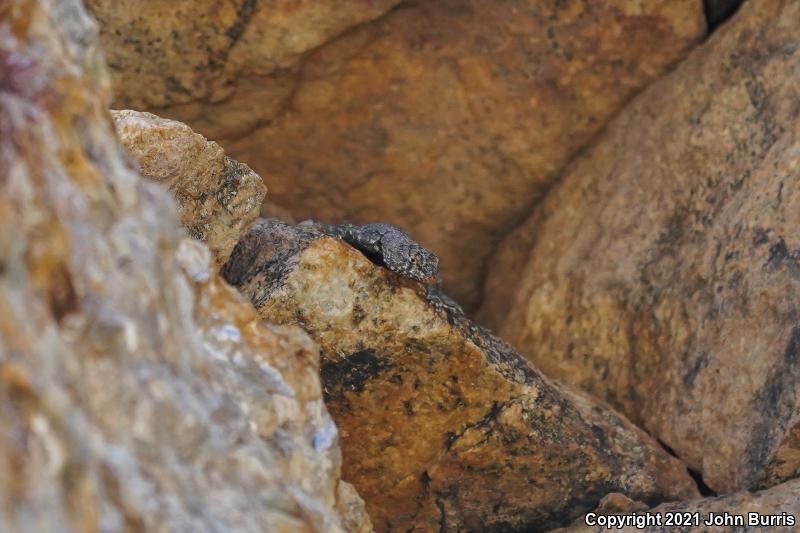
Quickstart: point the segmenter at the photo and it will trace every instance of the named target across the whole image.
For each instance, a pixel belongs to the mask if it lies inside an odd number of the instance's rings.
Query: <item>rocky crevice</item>
[[[359,489],[377,526],[388,529],[415,527],[426,529],[445,520],[446,529],[518,530],[558,526],[592,507],[608,492],[624,492],[649,503],[696,494],[684,467],[670,458],[629,422],[602,405],[552,383],[527,364],[513,348],[461,315],[436,310],[416,284],[380,267],[343,242],[318,233],[308,226],[293,226],[274,220],[259,220],[237,246],[222,272],[226,279],[248,295],[266,321],[301,325],[322,348],[322,375],[328,404],[343,436],[345,477]]]
[[[183,222],[211,245],[222,261],[258,209],[264,190],[260,178],[186,127],[148,115],[123,114],[122,131],[151,180],[169,184],[173,194],[138,175],[117,142],[107,110],[110,99],[105,68],[90,19],[78,1],[15,0],[0,10],[0,223],[0,418],[4,429],[0,437],[0,460],[12,468],[0,474],[0,520],[5,531],[242,530],[370,532],[371,525],[358,494],[340,479],[340,453],[334,425],[323,403],[317,349],[302,330],[263,324],[249,303],[219,279],[210,249],[183,233],[174,199],[178,197]]]
[[[732,17],[740,7],[744,0],[703,0],[704,13],[710,34],[720,25]]]
[[[137,105],[141,98],[163,93],[127,80],[141,65],[164,64],[154,75],[186,71],[187,83],[197,85],[195,101],[145,102],[145,107],[189,124],[207,136],[221,141],[233,156],[269,178],[273,199],[298,220],[312,217],[333,223],[347,218],[355,222],[384,221],[400,224],[441,255],[447,289],[470,310],[476,307],[488,254],[503,234],[543,193],[574,153],[586,144],[630,97],[687,53],[705,34],[700,4],[690,0],[647,6],[643,13],[626,2],[564,4],[523,0],[489,4],[467,0],[426,3],[384,1],[364,10],[363,0],[348,0],[338,13],[323,13],[322,5],[303,1],[295,8],[277,5],[271,19],[260,8],[236,47],[237,55],[222,79],[207,79],[187,67],[186,54],[175,54],[171,40],[148,41],[150,47],[140,51],[125,44],[117,34],[171,29],[182,35],[188,22],[180,17],[156,24],[129,6],[92,0],[106,47],[112,51],[118,105]],[[291,34],[308,45],[301,50],[268,39],[269,30],[304,14],[331,32],[324,33],[299,21]],[[195,17],[191,23],[214,38],[231,25]],[[203,46],[187,59],[203,61]],[[416,199],[400,206],[392,198]],[[490,186],[497,178],[508,187]]]
[[[675,70],[639,95],[610,125],[594,145],[576,160],[528,221],[509,237],[496,258],[481,315],[546,372],[567,380],[610,401],[675,450],[715,491],[762,487],[772,459],[781,455],[781,470],[790,477],[792,469],[782,443],[796,422],[795,365],[792,346],[797,314],[792,298],[796,281],[791,256],[796,244],[787,240],[794,209],[786,184],[794,180],[794,121],[797,110],[787,80],[777,81],[775,71],[793,79],[797,73],[793,35],[788,30],[799,15],[792,4],[765,1],[745,3],[737,15]],[[519,277],[519,271],[527,272],[511,290],[505,281]]]
[[[582,519],[583,514],[761,512],[751,531],[795,531],[786,516],[800,516],[799,338],[797,208],[797,3],[778,0],[727,2],[628,3],[444,0],[439,3],[351,0],[337,4],[301,1],[193,3],[86,0],[98,18],[118,101],[158,108],[223,141],[231,154],[180,122],[133,110],[106,113],[111,94],[96,32],[78,0],[14,0],[0,11],[0,423],[0,460],[14,468],[0,475],[0,520],[9,531],[238,530],[354,532],[381,531],[600,531]],[[442,256],[445,287],[423,285],[370,248],[362,252],[316,226],[256,217],[261,210],[326,219],[371,217],[399,223]],[[490,267],[480,316],[514,345],[469,319],[445,292],[474,306],[483,267]],[[264,208],[265,182],[239,156],[263,165],[271,206]],[[703,36],[703,16],[715,36],[694,48]],[[494,253],[501,232],[524,217]]]

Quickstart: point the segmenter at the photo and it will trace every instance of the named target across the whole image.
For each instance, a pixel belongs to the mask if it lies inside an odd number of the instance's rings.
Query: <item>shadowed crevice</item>
[[[709,35],[721,24],[730,18],[736,12],[743,2],[743,0],[704,0],[703,5],[704,13],[707,23]]]

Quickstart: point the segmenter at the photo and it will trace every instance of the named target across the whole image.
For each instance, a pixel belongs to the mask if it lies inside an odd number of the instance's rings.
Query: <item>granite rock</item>
[[[293,71],[305,52],[320,45],[353,26],[378,17],[400,0],[349,0],[336,2],[315,0],[272,0],[268,2],[253,0],[174,0],[141,2],[136,0],[86,0],[87,7],[99,22],[101,41],[105,50],[113,80],[115,105],[139,109],[153,109],[182,105],[185,112],[195,111],[198,101],[208,104],[244,97],[251,108],[240,104],[217,116],[216,121],[230,119],[231,114],[245,121],[262,119],[266,115],[251,113],[253,105],[262,112],[272,110],[290,88],[292,83],[280,83],[281,74]]]
[[[664,504],[645,511],[638,509],[627,514],[637,513],[641,521],[645,515],[662,516],[662,525],[614,527],[613,531],[656,533],[668,533],[676,531],[690,531],[694,533],[738,533],[744,531],[751,533],[794,533],[800,530],[800,480],[794,480],[757,493],[752,493],[744,491],[720,497],[712,497],[683,502]],[[608,527],[588,526],[582,517],[575,525],[554,531],[553,533],[604,533],[609,531]],[[665,525],[668,514],[679,520],[689,520],[689,527],[685,524],[681,527]],[[741,525],[727,524],[723,521],[741,520]],[[595,521],[597,517],[590,517],[591,522]]]
[[[378,266],[350,246],[307,225],[292,226],[277,220],[259,220],[236,248],[221,272],[225,279],[248,295],[265,320],[281,324],[300,325],[320,345],[323,359],[321,369],[327,404],[342,435],[344,477],[359,489],[378,531],[436,530],[441,531],[536,531],[563,524],[596,506],[605,493],[618,492],[649,503],[692,496],[697,491],[684,466],[664,452],[656,442],[608,407],[546,379],[512,348],[459,314],[439,311],[427,301],[423,285]]]
[[[224,145],[228,154],[269,178],[270,200],[290,210],[296,220],[314,218],[329,222],[388,222],[404,226],[441,256],[446,285],[455,298],[471,310],[478,301],[487,259],[501,237],[527,214],[569,159],[602,129],[607,120],[634,94],[673,65],[704,36],[705,24],[700,0],[646,2],[571,0],[440,0],[433,2],[405,2],[376,19],[331,39],[342,28],[377,17],[398,1],[296,2],[238,2],[247,19],[239,41],[228,35],[237,22],[235,2],[150,2],[90,0],[99,19],[115,77],[117,106],[140,107],[182,121]],[[223,60],[214,58],[232,46]]]
[[[571,382],[613,404],[671,448],[717,492],[770,486],[800,474],[800,459],[796,425],[800,422],[800,338],[799,277],[800,173],[800,54],[796,29],[800,23],[800,3],[775,0],[751,0],[674,71],[651,86],[622,111],[592,148],[577,158],[529,220],[508,237],[495,259],[480,318],[515,345],[546,374]]]
[[[323,403],[317,348],[299,328],[267,325],[260,320],[250,304],[216,276],[208,247],[183,235],[174,203],[165,189],[139,177],[116,140],[107,108],[110,101],[109,81],[92,21],[78,0],[10,0],[0,4],[0,428],[0,521],[3,531],[265,531],[371,531],[354,488],[339,482],[341,456],[337,430]]]
[[[603,127],[609,117],[631,96],[677,61],[703,36],[705,27],[700,3],[693,0],[650,3],[517,0],[443,0],[402,5],[380,19],[318,49],[307,57],[298,83],[283,113],[247,135],[223,140],[231,155],[270,175],[272,199],[293,211],[298,219],[315,218],[326,221],[391,222],[409,229],[421,243],[440,254],[446,289],[469,310],[477,304],[488,257],[500,239],[521,218],[552,182],[560,168]]]
[[[233,248],[247,228],[259,215],[266,190],[261,178],[245,165],[227,157],[219,145],[194,132],[187,125],[148,113],[126,110],[112,112],[119,142],[137,161],[140,174],[167,187],[177,200],[180,221],[191,236],[204,242],[209,246],[219,265],[224,264]]]

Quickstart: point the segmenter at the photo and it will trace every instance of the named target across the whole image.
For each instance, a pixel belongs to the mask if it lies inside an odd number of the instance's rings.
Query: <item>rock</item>
[[[341,456],[336,428],[323,403],[317,349],[301,329],[264,324],[249,304],[216,276],[208,247],[183,235],[172,199],[163,188],[140,178],[115,140],[107,110],[110,99],[108,79],[93,24],[78,0],[9,0],[0,7],[0,428],[0,521],[3,531],[271,531],[368,532],[371,528],[357,494],[339,479]]]
[[[100,37],[110,65],[115,91],[115,104],[124,107],[152,109],[180,105],[187,111],[198,102],[219,103],[231,98],[250,97],[245,105],[228,106],[215,120],[224,122],[231,119],[256,122],[267,115],[252,112],[273,109],[291,88],[291,83],[281,83],[278,74],[294,69],[304,52],[316,47],[353,26],[378,17],[400,0],[350,0],[333,3],[310,0],[275,0],[265,3],[254,0],[176,0],[140,2],[136,0],[86,0],[87,7],[98,20],[101,32]]]
[[[321,369],[327,404],[342,434],[344,477],[358,489],[378,530],[505,531],[539,530],[566,523],[595,506],[606,493],[619,492],[651,504],[668,499],[689,497],[697,492],[684,467],[623,417],[599,403],[550,382],[528,364],[512,348],[460,315],[439,313],[425,299],[423,286],[377,265],[340,240],[325,236],[311,225],[291,226],[277,220],[259,220],[237,247],[221,271],[225,279],[248,295],[266,321],[301,325],[321,347],[323,361]]]
[[[653,524],[638,528],[634,525],[623,527],[612,527],[613,531],[643,531],[647,533],[667,533],[682,529],[675,526],[665,526],[667,516],[671,514],[676,519],[689,518],[692,532],[703,533],[734,533],[744,531],[751,533],[787,533],[800,531],[800,480],[795,480],[758,493],[740,492],[721,497],[699,499],[687,502],[662,504],[644,513],[637,512],[639,520],[645,520],[648,514],[653,521],[660,514],[662,518],[662,527]],[[610,528],[586,525],[585,519],[578,520],[579,524],[556,530],[552,533],[574,533],[607,532]],[[714,520],[741,520],[741,525],[724,525],[725,521],[714,526]],[[587,516],[593,524],[598,516]],[[704,524],[711,519],[710,525]]]
[[[798,262],[800,211],[800,143],[798,139],[800,66],[796,29],[800,23],[800,3],[766,0],[746,2],[739,12],[673,72],[650,87],[623,111],[594,146],[575,161],[529,221],[511,235],[494,261],[481,318],[526,354],[545,373],[576,384],[617,407],[674,450],[717,492],[770,486],[800,474],[800,457],[796,426],[800,418],[800,321]]]
[[[402,6],[377,21],[320,48],[305,61],[301,79],[284,113],[246,136],[224,138],[228,151],[258,169],[269,170],[273,200],[291,209],[298,219],[316,218],[328,221],[389,222],[404,226],[441,257],[446,287],[465,307],[472,309],[479,299],[486,260],[502,235],[527,212],[575,151],[595,135],[610,116],[627,99],[686,53],[703,36],[704,26],[700,3],[683,0],[669,3],[573,2],[447,0]]]
[[[139,162],[139,172],[145,177],[163,184],[176,196],[181,222],[191,236],[206,243],[214,254],[218,265],[224,264],[239,239],[258,216],[267,190],[258,175],[245,165],[228,157],[219,145],[194,132],[185,124],[136,111],[111,111],[120,143]]]
[[[227,157],[217,143],[208,141],[182,123],[161,118],[149,113],[127,111],[111,111],[120,143],[138,161],[140,173],[145,177],[164,184],[176,197],[181,222],[191,236],[206,243],[212,251],[219,265],[225,264],[233,248],[249,225],[258,217],[266,190],[261,178],[245,165]]]
[[[622,494],[618,493],[610,493],[603,497],[594,512],[598,514],[613,514],[639,512],[648,510],[648,506],[642,502],[634,501]]]
[[[519,273],[524,272],[536,247],[538,231],[548,216],[552,216],[559,207],[543,200],[534,210],[530,217],[506,236],[496,250],[489,263],[489,270],[483,290],[482,304],[475,316],[477,321],[499,331],[504,320],[508,316],[519,286]]]
[[[268,77],[251,72],[269,72],[278,52],[264,34],[247,35],[261,24],[304,37],[313,25],[300,14],[319,2],[299,2],[296,18],[286,19],[280,11],[257,10],[235,51],[246,61],[231,82],[238,90],[180,105],[153,99],[147,109],[182,121],[224,145],[228,153],[269,178],[270,200],[290,210],[296,220],[315,218],[330,222],[390,222],[405,227],[441,256],[446,285],[455,298],[471,310],[477,304],[488,258],[501,237],[525,216],[576,151],[592,139],[625,101],[670,67],[703,37],[705,25],[701,2],[694,0],[664,2],[519,0],[442,0],[405,3],[375,21],[357,28],[305,55],[300,71]],[[186,69],[188,77],[206,76],[207,46],[198,45],[233,22],[233,15],[209,19],[203,6],[199,15],[163,17],[166,2],[147,2],[154,7],[141,14],[141,2],[94,1],[118,83],[118,105],[129,106],[149,93],[187,99],[198,93],[187,80],[175,89],[160,89],[170,82],[130,81],[152,67],[159,77]],[[337,21],[362,11],[364,21],[397,2],[349,2]],[[309,20],[328,28],[333,7],[319,7],[320,16]],[[169,30],[176,30],[187,53],[175,53]],[[322,44],[322,31],[307,41]],[[187,60],[186,54],[202,55],[200,62]]]
[[[276,204],[269,202],[264,202],[261,207],[260,214],[260,218],[274,218],[292,224],[299,222],[290,214],[289,210]]]

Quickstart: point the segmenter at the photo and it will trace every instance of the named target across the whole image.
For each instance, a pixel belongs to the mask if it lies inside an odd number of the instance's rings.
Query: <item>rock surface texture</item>
[[[673,449],[717,491],[770,486],[800,474],[800,449],[796,426],[800,420],[800,233],[800,49],[796,30],[800,25],[800,3],[793,1],[751,0],[678,68],[640,95],[616,118],[595,145],[574,162],[530,219],[507,239],[494,261],[481,318],[528,356],[544,372],[573,383],[612,403]]]
[[[208,248],[183,236],[169,193],[134,173],[116,140],[107,109],[110,99],[108,80],[91,19],[77,0],[10,0],[0,4],[0,428],[0,521],[3,531],[276,531],[370,531],[362,504],[352,487],[339,482],[340,454],[337,431],[323,403],[318,374],[318,352],[306,335],[297,328],[264,325],[249,304],[215,276]]]
[[[277,323],[301,325],[323,349],[322,374],[327,404],[341,432],[344,458],[343,475],[359,489],[378,531],[506,531],[541,530],[565,523],[593,507],[609,492],[621,492],[634,499],[652,502],[690,496],[697,492],[684,467],[628,421],[607,407],[551,383],[530,366],[511,348],[459,315],[437,312],[425,299],[423,285],[376,265],[348,245],[309,226],[291,226],[276,220],[258,220],[222,269],[223,277],[249,295],[264,319]]]
[[[294,39],[270,40],[271,34],[297,36],[301,42],[321,44],[330,31],[309,34],[309,27],[333,28],[332,21],[372,18],[395,2],[345,2],[340,16],[330,2],[279,2],[276,10],[254,1],[249,20],[221,72],[238,71],[220,91],[195,90],[190,79],[175,86],[166,75],[186,69],[188,78],[207,77],[207,65],[217,65],[217,41],[229,47],[231,39],[223,35],[235,20],[233,8],[224,2],[218,18],[207,15],[218,2],[195,2],[199,15],[167,2],[148,2],[144,14],[140,3],[92,0],[117,79],[118,106],[141,104],[163,116],[178,119],[223,144],[230,155],[270,177],[271,200],[290,210],[297,220],[314,218],[329,222],[389,222],[403,226],[440,255],[447,289],[468,308],[477,304],[487,258],[501,237],[526,214],[574,152],[593,137],[623,102],[681,58],[704,34],[703,6],[699,0],[680,0],[652,2],[561,0],[444,0],[404,3],[373,22],[357,28],[305,55],[299,71],[265,77],[252,72],[265,72],[309,46],[290,46]],[[157,83],[127,82],[146,68],[156,68]],[[178,53],[171,30],[180,36],[187,53]],[[175,104],[207,93],[220,94],[192,103]],[[316,5],[317,18],[304,19],[300,14]],[[145,95],[166,93],[169,99],[145,99]],[[176,16],[163,16],[174,8]]]
[[[279,74],[294,70],[303,53],[357,24],[378,17],[400,0],[271,0],[267,2],[255,0],[174,0],[141,2],[137,0],[86,0],[86,5],[98,20],[115,90],[115,104],[135,108],[158,108],[177,105],[187,113],[200,111],[195,102],[216,103],[243,94],[250,106],[225,106],[222,113],[213,120],[225,122],[235,118],[245,122],[265,118],[290,90],[291,84],[280,81]],[[255,104],[263,112],[247,115]]]
[[[738,533],[744,531],[751,533],[794,533],[800,530],[800,480],[795,480],[758,493],[740,492],[721,497],[699,499],[686,502],[664,504],[646,511],[652,515],[660,513],[664,517],[670,513],[692,514],[699,513],[700,527],[682,528],[674,526],[649,526],[641,528],[632,527],[612,528],[616,531],[655,533],[671,533],[677,531],[690,531],[694,533]],[[713,514],[720,518],[726,513],[733,515],[744,515],[744,527],[728,525],[704,525],[705,521]],[[607,533],[609,528],[585,525],[582,518],[580,524],[554,531],[553,533]],[[794,516],[794,525],[788,525],[786,515]],[[748,513],[756,513],[758,517],[749,517]],[[646,514],[640,509],[636,509],[639,515]],[[754,518],[758,522],[751,522]]]
[[[118,138],[123,147],[137,160],[140,174],[166,186],[176,197],[181,222],[191,236],[206,243],[213,253],[219,264],[223,264],[246,229],[258,217],[266,190],[261,178],[246,166],[226,156],[218,144],[207,140],[182,123],[161,118],[149,113],[127,111],[112,111]]]

